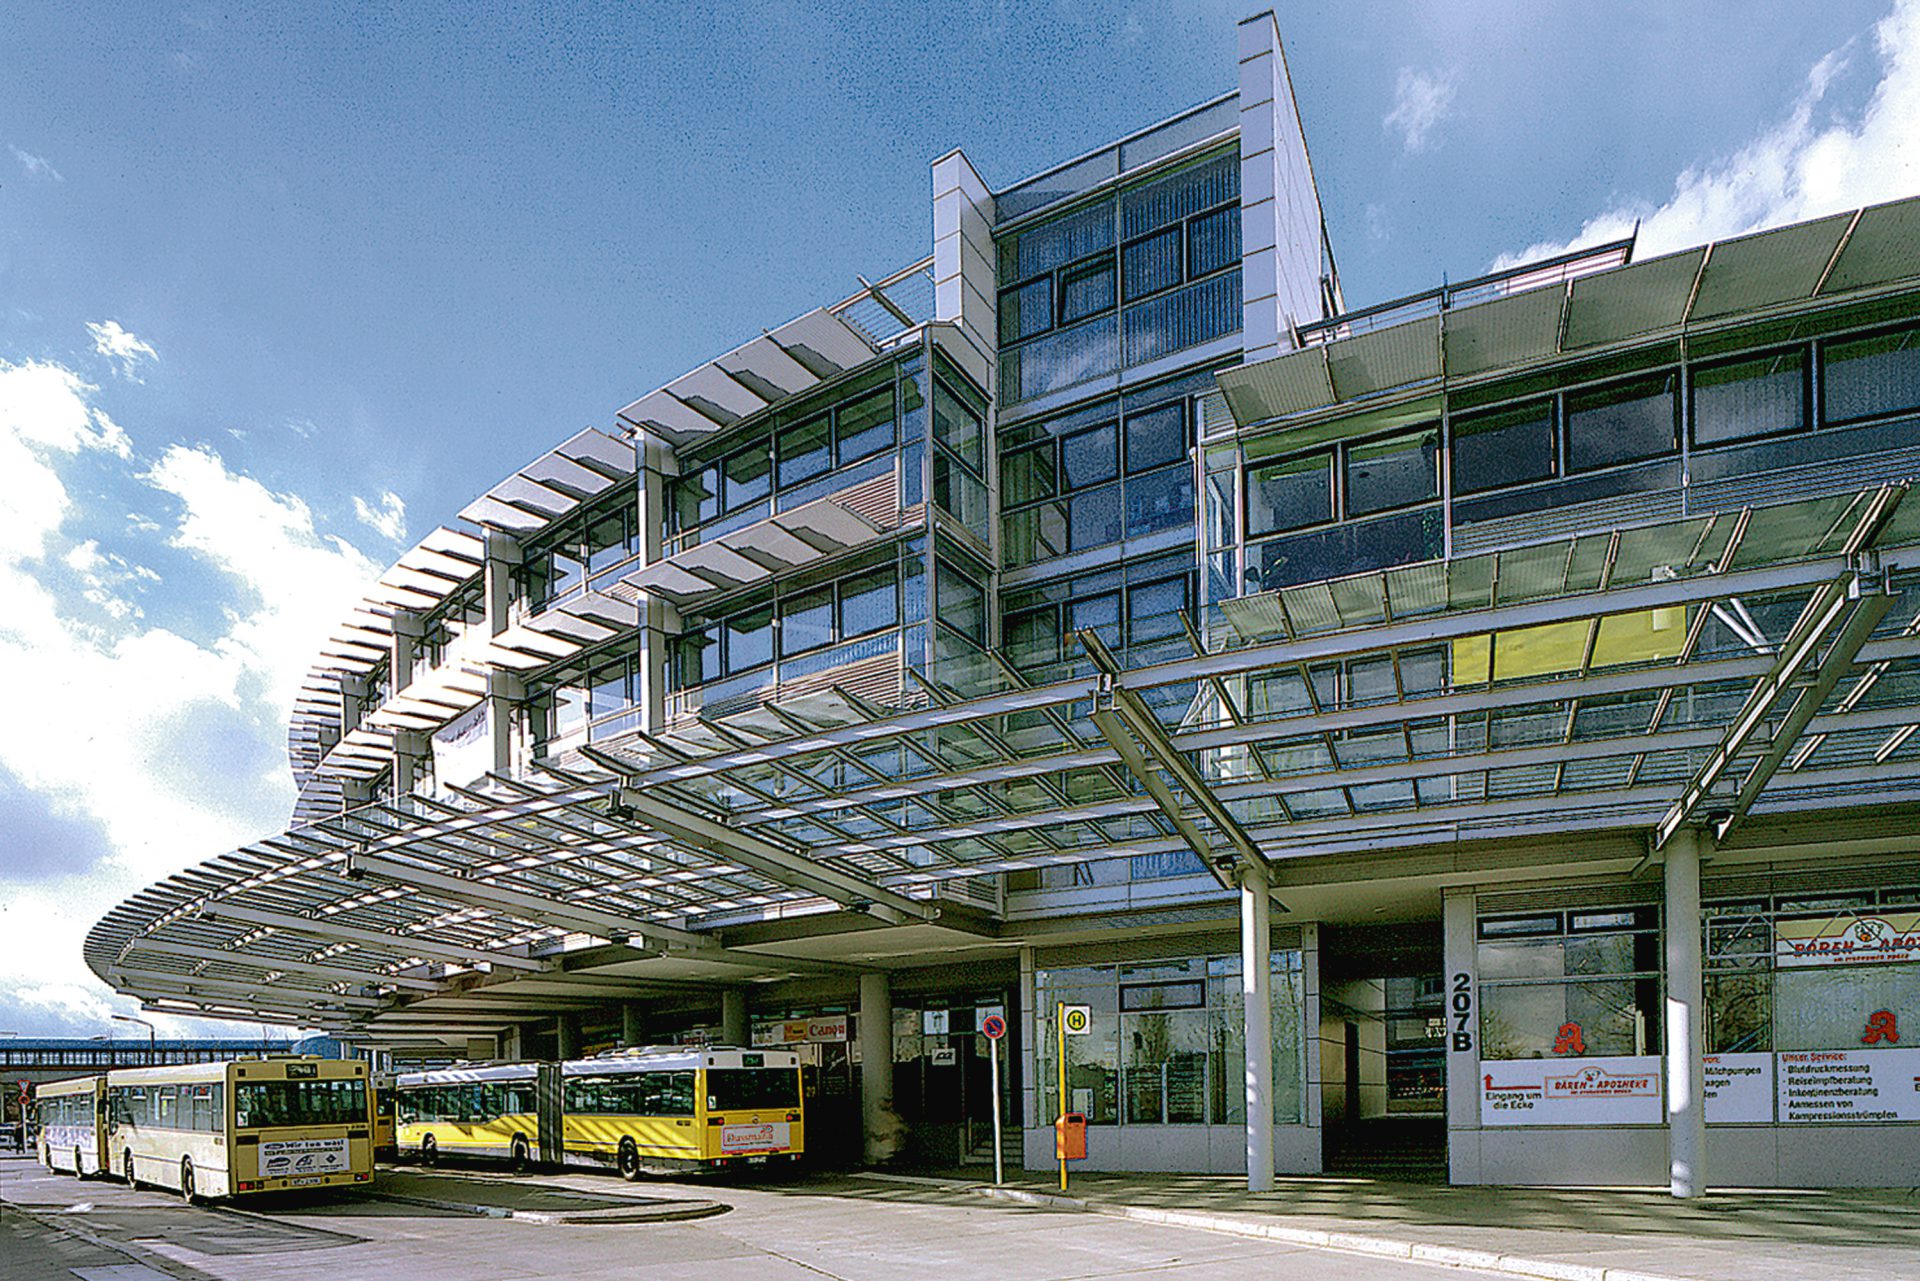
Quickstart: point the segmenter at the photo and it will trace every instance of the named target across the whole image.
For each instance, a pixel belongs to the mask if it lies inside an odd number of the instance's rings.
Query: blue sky
[[[292,800],[283,759],[285,704],[326,627],[369,576],[515,465],[707,357],[929,251],[929,162],[957,144],[996,187],[1234,87],[1234,24],[1248,6],[1057,3],[646,5],[128,6],[18,0],[0,10],[0,676],[11,696],[0,730],[0,1033],[92,1032],[121,1001],[91,983],[78,957],[85,929],[132,888],[280,825]],[[1282,29],[1349,304],[1364,305],[1642,222],[1644,246],[1663,249],[1920,190],[1920,0],[1726,4],[1314,3],[1288,4]]]

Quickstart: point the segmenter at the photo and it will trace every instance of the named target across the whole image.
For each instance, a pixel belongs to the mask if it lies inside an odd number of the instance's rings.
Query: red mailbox
[[[1075,1160],[1086,1158],[1086,1116],[1081,1113],[1068,1113],[1056,1119],[1056,1159]]]

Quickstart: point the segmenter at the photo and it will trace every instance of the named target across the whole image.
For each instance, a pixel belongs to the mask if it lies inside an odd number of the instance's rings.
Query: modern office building
[[[1357,310],[1343,298],[1273,16],[1241,23],[1236,92],[998,191],[957,151],[932,162],[932,256],[796,320],[741,316],[745,341],[530,460],[405,554],[320,647],[288,738],[300,798],[288,829],[157,884],[103,918],[86,945],[95,972],[158,1009],[277,1018],[373,1046],[449,1045],[474,1056],[573,1055],[620,1043],[709,1040],[804,1047],[817,1148],[858,1158],[861,1130],[891,1106],[925,1161],[975,1159],[991,1131],[986,1014],[1008,1015],[1006,1116],[1028,1166],[1051,1165],[1054,1115],[1085,1113],[1091,1169],[1279,1172],[1432,1164],[1458,1182],[1804,1185],[1920,1182],[1920,499],[1920,200],[1879,206],[1644,260],[1630,240]],[[1058,1091],[1056,1010],[1089,1007]]]

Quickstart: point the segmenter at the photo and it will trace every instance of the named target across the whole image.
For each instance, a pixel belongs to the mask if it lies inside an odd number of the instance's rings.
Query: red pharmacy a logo
[[[1890,1044],[1897,1044],[1900,1038],[1897,1028],[1896,1014],[1888,1010],[1879,1010],[1869,1016],[1861,1041],[1862,1045],[1873,1045],[1884,1041]]]
[[[1578,1023],[1571,1022],[1560,1025],[1552,1051],[1557,1054],[1584,1055],[1586,1051],[1582,1026]]]

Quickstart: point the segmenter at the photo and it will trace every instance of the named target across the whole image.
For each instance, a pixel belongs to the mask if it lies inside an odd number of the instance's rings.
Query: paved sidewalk
[[[1008,1200],[1345,1249],[1566,1281],[1633,1281],[1640,1277],[1685,1281],[1845,1281],[1920,1281],[1920,1190],[1722,1192],[1688,1202],[1647,1190],[1450,1187],[1331,1177],[1283,1178],[1272,1193],[1249,1194],[1235,1177],[1221,1176],[1082,1175],[1071,1178],[1070,1205],[1061,1204],[1055,1179],[1019,1172],[1003,1190],[983,1185],[969,1170],[941,1183]]]
[[[595,1186],[579,1180],[557,1181],[560,1176],[500,1175],[380,1168],[369,1194],[377,1198],[482,1216],[548,1223],[616,1224],[673,1222],[725,1213],[728,1207],[722,1201],[691,1195],[686,1186],[674,1186],[657,1196],[602,1177]]]

